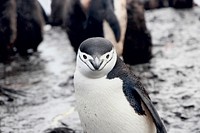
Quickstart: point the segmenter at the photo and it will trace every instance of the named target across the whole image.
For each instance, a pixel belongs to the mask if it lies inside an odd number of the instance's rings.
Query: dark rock
[[[187,105],[182,107],[185,109],[194,109],[196,107],[193,105]]]
[[[5,105],[5,102],[1,100],[0,101],[0,106]]]
[[[76,132],[71,129],[67,127],[59,127],[57,128],[52,129],[48,131],[46,132],[48,133],[74,133]]]
[[[178,117],[183,121],[188,120],[186,119],[190,119],[188,117],[184,116],[185,115],[180,112],[174,112],[177,117]]]

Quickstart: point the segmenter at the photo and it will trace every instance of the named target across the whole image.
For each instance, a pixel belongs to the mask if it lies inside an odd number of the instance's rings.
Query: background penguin
[[[37,48],[40,43],[43,39],[43,33],[44,17],[43,19],[41,8],[37,0],[17,0],[17,39],[15,45],[20,55],[25,55],[29,54],[27,52],[28,49],[32,49],[35,53],[37,50]]]
[[[151,36],[146,26],[146,24],[144,14],[144,10],[143,6],[140,2],[139,0],[128,0],[127,3],[127,9],[128,19],[127,26],[124,43],[123,54],[122,53],[124,61],[124,62],[131,65],[143,63],[148,63],[152,56],[152,43]]]
[[[116,40],[112,30],[109,25],[107,21],[104,21],[103,26],[104,24],[103,28],[104,26],[104,32],[105,38],[112,42],[112,45],[113,43],[116,48],[118,56],[122,56],[123,49],[124,43],[125,34],[127,25],[127,13],[126,6],[127,0],[115,0],[113,1],[114,7],[114,12],[118,20],[120,27],[121,34],[120,39],[118,42]]]
[[[81,4],[79,0],[73,0],[75,1],[70,1],[71,8],[69,8],[66,14],[66,19],[65,23],[66,21],[65,27],[66,25],[66,31],[68,35],[69,41],[70,39],[71,44],[73,47],[75,52],[79,51],[78,50],[78,48],[80,44],[84,39],[84,23],[86,20],[86,16],[81,6]]]
[[[0,62],[1,62],[5,63],[7,60],[9,55],[9,51],[12,50],[13,44],[16,38],[16,5],[15,0],[1,0],[0,3]]]
[[[66,15],[65,17],[67,11],[67,7],[69,0],[52,0],[51,5],[51,11],[50,20],[50,24],[53,26],[63,26],[64,24],[64,22],[66,18],[65,19]]]
[[[179,9],[190,8],[192,8],[194,4],[193,0],[169,0],[169,6]]]
[[[41,12],[45,22],[45,24],[49,24],[50,22],[49,21],[49,17],[43,7],[39,1],[38,2],[39,6],[41,10]]]
[[[75,95],[77,103],[77,108],[84,131],[88,133],[132,133],[130,132],[139,133],[166,133],[165,128],[148,95],[142,85],[135,76],[130,70],[117,55],[116,51],[110,41],[102,38],[91,38],[84,41],[80,46],[77,56],[76,69],[74,75],[74,79]]]
[[[72,6],[67,15],[66,26],[67,33],[70,41],[73,47],[74,47],[74,51],[77,52],[79,46],[82,41],[88,38],[93,37],[104,37],[103,26],[103,21],[106,20],[109,24],[113,31],[117,42],[120,40],[120,35],[121,33],[119,23],[114,13],[113,1],[111,0],[84,0],[75,0],[72,2]],[[89,5],[84,5],[82,4],[86,1]]]
[[[143,1],[139,1],[142,2],[144,4],[144,8],[145,10],[149,10],[159,8],[167,7],[168,5],[168,0],[146,0],[148,1],[145,0]]]
[[[178,9],[191,8],[194,6],[195,6],[195,4],[194,0],[140,0],[140,3],[141,1],[144,5],[145,10],[149,10],[158,8],[171,7]]]

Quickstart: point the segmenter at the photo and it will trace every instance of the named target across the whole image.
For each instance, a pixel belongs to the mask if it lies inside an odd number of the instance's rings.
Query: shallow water
[[[200,133],[200,78],[200,34],[200,9],[196,8],[189,10],[175,10],[167,8],[157,10],[147,11],[146,14],[147,25],[151,32],[154,44],[153,51],[154,57],[149,64],[138,65],[132,67],[136,75],[139,76],[148,91],[155,106],[164,122],[169,133]],[[64,31],[58,28],[54,28],[45,31],[44,40],[39,47],[39,53],[27,59],[18,58],[11,65],[6,67],[6,79],[1,79],[0,84],[6,87],[24,91],[27,95],[23,96],[14,95],[16,96],[13,102],[8,101],[7,97],[0,96],[1,105],[0,106],[0,133],[41,133],[46,131],[51,128],[60,127],[64,124],[73,129],[77,132],[81,132],[81,127],[77,112],[74,109],[75,105],[74,90],[72,81],[72,77],[75,65],[75,55]],[[0,64],[0,78],[3,74],[3,68]]]

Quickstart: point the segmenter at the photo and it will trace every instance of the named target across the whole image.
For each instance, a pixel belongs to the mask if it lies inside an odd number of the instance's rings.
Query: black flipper
[[[167,133],[167,132],[157,112],[154,107],[152,102],[147,93],[139,81],[137,80],[138,81],[134,81],[130,82],[131,87],[127,89],[130,89],[136,93],[138,94],[141,99],[141,100],[147,108],[149,111],[153,119],[157,129],[157,133]],[[129,77],[133,80],[136,80],[134,76]],[[133,95],[135,95],[134,93]],[[126,98],[128,99],[130,98]],[[129,101],[131,100],[127,100]]]
[[[157,112],[154,107],[152,102],[148,95],[148,94],[142,85],[136,77],[131,71],[123,62],[119,57],[115,66],[111,72],[109,73],[107,77],[108,79],[112,79],[118,77],[122,80],[123,80],[123,90],[128,101],[138,115],[145,115],[145,112],[142,107],[142,101],[150,113],[152,117],[154,122],[157,129],[157,133],[167,133],[167,132]]]

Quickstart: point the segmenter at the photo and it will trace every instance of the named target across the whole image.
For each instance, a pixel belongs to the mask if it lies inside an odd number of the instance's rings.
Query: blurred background
[[[73,81],[73,75],[75,68],[75,62],[77,49],[80,43],[87,38],[97,36],[105,37],[111,41],[116,48],[119,56],[125,61],[139,78],[148,92],[169,133],[200,133],[200,36],[200,0],[38,0],[1,0],[0,3],[0,133],[82,133],[79,117],[75,107],[75,103]],[[106,2],[106,7],[101,5]]]

